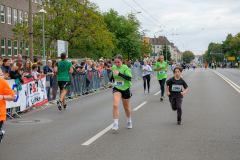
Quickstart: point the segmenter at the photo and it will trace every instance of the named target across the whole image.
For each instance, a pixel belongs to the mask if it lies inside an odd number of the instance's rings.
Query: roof
[[[167,43],[167,45],[171,45],[172,44],[168,41],[167,37],[163,36],[159,36],[159,38],[155,38],[155,45],[163,45]],[[154,38],[150,38],[150,41],[149,41],[153,46],[154,44]]]

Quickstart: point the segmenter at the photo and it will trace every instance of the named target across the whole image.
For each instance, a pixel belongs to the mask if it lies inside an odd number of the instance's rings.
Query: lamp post
[[[159,31],[158,31],[154,33],[154,61],[155,59],[155,53],[156,55],[155,48],[155,38],[156,40],[155,34],[159,32],[162,32],[163,30]]]
[[[48,13],[42,8],[39,12],[40,13],[42,13],[43,21],[43,59],[44,67],[46,65],[45,52],[45,41],[44,28],[44,13]]]

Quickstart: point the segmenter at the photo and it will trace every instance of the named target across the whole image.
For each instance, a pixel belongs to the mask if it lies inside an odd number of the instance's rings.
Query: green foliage
[[[141,51],[142,55],[142,57],[148,57],[150,53],[152,53],[153,52],[152,47],[152,45],[144,40],[142,43]]]
[[[44,19],[46,47],[46,51],[48,58],[51,51],[55,55],[55,50],[52,50],[51,46],[57,42],[57,40],[64,40],[69,42],[69,57],[75,57],[79,58],[85,55],[85,51],[94,52],[98,57],[105,56],[111,56],[111,53],[114,48],[115,40],[115,35],[108,31],[107,27],[105,23],[102,15],[99,11],[98,7],[86,0],[83,5],[77,0],[60,0],[56,1],[47,1],[43,2],[46,10],[47,14],[44,15]],[[34,48],[35,54],[42,55],[42,13],[37,13],[33,20],[34,40]],[[24,39],[26,42],[28,39],[28,32],[22,32],[27,30],[26,26],[17,25],[13,30],[15,39]],[[79,52],[74,51],[79,48]]]
[[[104,19],[104,20],[107,25],[108,30],[115,35],[116,39],[115,44],[115,50],[113,50],[120,54],[121,52],[125,59],[127,57],[131,59],[133,58],[142,56],[145,51],[143,48],[142,37],[143,37],[143,33],[139,32],[140,23],[133,14],[129,14],[127,18],[127,19],[123,16],[119,15],[118,12],[112,9],[108,12],[103,13]]]
[[[224,58],[224,56],[220,54],[209,54],[212,53],[222,53],[222,44],[216,43],[210,43],[208,47],[208,49],[203,56],[204,60],[205,63],[205,61],[209,62],[214,61],[218,62],[222,62]]]
[[[171,57],[171,53],[169,48],[167,44],[166,43],[162,46],[163,56],[164,54],[164,59],[166,62],[166,46],[167,48],[167,61],[171,61],[172,60]]]
[[[184,62],[189,63],[196,58],[195,57],[195,56],[193,52],[191,51],[187,51],[183,52],[183,60]]]

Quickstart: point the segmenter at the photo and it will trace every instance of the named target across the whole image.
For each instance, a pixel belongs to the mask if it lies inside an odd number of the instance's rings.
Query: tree
[[[112,9],[109,10],[111,11],[103,13],[105,23],[107,24],[107,27],[110,32],[114,34],[117,40],[115,44],[115,47],[114,52],[117,53],[122,53],[125,59],[126,57],[133,59],[131,58],[139,57],[141,56],[143,51],[142,48],[142,41],[143,33],[139,32],[140,23],[133,14],[128,14],[127,19],[123,16],[119,15],[117,11],[115,11]]]
[[[45,14],[45,28],[46,50],[47,55],[49,56],[49,52],[52,51],[52,46],[56,44],[57,40],[64,40],[69,42],[69,57],[82,57],[82,50],[86,53],[92,52],[99,57],[104,56],[111,56],[111,53],[114,48],[115,39],[115,35],[108,31],[107,27],[105,23],[102,15],[99,11],[99,7],[89,1],[85,1],[82,5],[78,0],[60,0],[56,1],[43,1],[44,8],[48,14]],[[37,13],[35,18],[33,22],[34,38],[34,44],[35,54],[42,55],[42,13]],[[28,37],[23,31],[28,28],[26,25],[18,25],[13,30],[15,39],[22,39],[22,36],[25,41],[28,41]],[[56,57],[56,52],[53,56]]]
[[[152,53],[153,52],[152,47],[152,45],[144,40],[143,39],[141,51],[142,55],[142,57],[148,57],[150,53]]]
[[[184,53],[183,51],[183,61],[187,63],[189,63],[193,60],[195,59],[195,54],[194,56],[193,52],[189,51],[185,51]]]
[[[166,62],[166,46],[167,48],[167,61],[171,61],[171,53],[169,48],[166,42],[162,47],[163,57],[164,55],[164,59]]]

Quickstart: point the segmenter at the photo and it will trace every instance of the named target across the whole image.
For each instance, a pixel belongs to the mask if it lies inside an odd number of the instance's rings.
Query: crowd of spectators
[[[53,70],[55,65],[60,59],[56,60],[52,60],[48,59],[44,67],[43,64],[36,56],[32,62],[29,60],[23,60],[22,56],[20,53],[14,61],[11,59],[6,57],[4,59],[0,57],[0,76],[7,80],[12,79],[19,80],[23,85],[24,81],[23,78],[31,78],[38,82],[44,74],[46,77],[46,91],[49,101],[55,100],[58,88],[57,81],[57,74]],[[105,58],[101,57],[99,60],[95,60],[85,57],[81,63],[76,60],[71,61],[73,68],[74,72],[73,73],[73,78],[76,74],[85,75],[87,74],[90,75],[95,72],[101,80],[101,84],[103,84],[103,79],[105,72],[109,76],[112,71],[112,67],[114,64],[114,59]],[[123,63],[130,68],[141,68],[144,63],[142,58],[139,62],[138,58],[134,61],[125,59]],[[154,65],[152,60],[146,60],[150,66]]]

